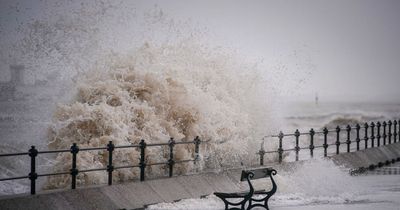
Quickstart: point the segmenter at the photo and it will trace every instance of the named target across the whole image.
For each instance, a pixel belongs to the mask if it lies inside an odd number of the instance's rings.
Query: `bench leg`
[[[225,206],[225,210],[246,210],[246,204],[249,200],[251,202],[250,200],[245,199],[237,203],[229,202],[226,198],[218,197],[224,202]],[[231,205],[231,208],[229,208],[229,205]]]
[[[273,177],[276,173],[275,169],[274,171],[275,173],[272,172],[270,176],[271,184],[272,182],[272,187],[271,192],[270,190],[267,194],[263,194],[266,196],[261,199],[256,199],[252,197],[251,197],[249,201],[249,205],[247,209],[247,210],[251,210],[253,208],[258,207],[262,207],[266,209],[267,210],[269,210],[268,203],[269,198],[273,196],[276,192],[277,190],[277,186],[275,181]],[[252,201],[258,202],[260,203],[253,204],[252,205]]]
[[[250,210],[257,207],[261,207],[267,210],[269,210],[269,208],[267,202],[264,203],[266,204],[252,204],[251,206],[249,205],[247,209],[248,210]]]
[[[273,195],[269,195],[267,196],[262,199],[255,199],[251,198],[249,201],[249,206],[248,204],[247,210],[250,210],[256,207],[262,207],[267,210],[269,210],[268,202],[269,198]]]
[[[268,201],[268,199],[266,199],[264,205],[267,210],[269,210]]]

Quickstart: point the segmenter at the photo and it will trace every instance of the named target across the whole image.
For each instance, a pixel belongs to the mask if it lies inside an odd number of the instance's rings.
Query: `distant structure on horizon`
[[[315,103],[317,106],[319,101],[318,94],[318,93],[316,93],[315,98]]]
[[[23,65],[10,65],[11,76],[11,80],[7,82],[0,82],[0,100],[4,101],[5,100],[13,99],[15,98],[14,95],[16,91],[16,87],[19,86],[23,85],[23,75],[25,68]]]

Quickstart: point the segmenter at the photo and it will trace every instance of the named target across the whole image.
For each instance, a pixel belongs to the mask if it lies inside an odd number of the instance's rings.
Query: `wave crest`
[[[89,73],[86,78],[81,80],[74,103],[67,105],[59,105],[55,114],[53,124],[49,133],[49,148],[54,149],[68,148],[75,141],[80,147],[94,147],[105,146],[110,139],[117,145],[136,144],[143,138],[148,143],[167,142],[170,137],[184,141],[190,141],[198,134],[202,140],[210,140],[202,149],[205,162],[199,166],[214,168],[242,162],[250,161],[248,148],[258,144],[254,140],[258,128],[264,128],[267,119],[263,118],[267,106],[260,96],[262,77],[254,67],[249,67],[233,61],[230,55],[216,52],[210,53],[198,46],[185,44],[151,48],[147,43],[131,57],[114,59],[108,68],[98,69]],[[93,168],[104,168],[107,164],[107,151],[93,152],[82,151],[78,155],[78,168],[85,169],[89,166]],[[114,152],[114,165],[136,165],[139,160],[139,151],[131,149],[119,149]],[[104,183],[106,179],[106,172],[92,172],[78,174],[78,184],[91,184]],[[164,162],[169,156],[167,148],[149,147],[146,153],[147,163]],[[180,160],[193,158],[193,145],[178,145],[174,151],[176,160]],[[54,169],[56,171],[69,171],[71,154],[59,154]],[[126,170],[115,170],[114,181],[138,178],[138,169]],[[64,187],[68,185],[70,177],[68,175],[48,178],[47,188]],[[166,174],[167,167],[154,166],[147,169],[148,176],[156,176]],[[178,173],[186,173],[194,169],[192,162],[185,164],[177,164],[174,171]]]

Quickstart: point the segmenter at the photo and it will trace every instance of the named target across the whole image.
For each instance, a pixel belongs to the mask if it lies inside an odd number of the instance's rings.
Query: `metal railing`
[[[21,176],[5,178],[0,178],[0,181],[26,179],[30,179],[30,194],[36,194],[36,180],[40,177],[44,177],[62,175],[71,175],[71,188],[75,190],[77,177],[79,173],[99,171],[106,171],[108,174],[108,185],[112,185],[113,171],[121,169],[136,168],[140,168],[140,181],[144,181],[146,167],[156,165],[164,165],[168,166],[168,176],[172,178],[175,164],[190,162],[196,163],[199,159],[199,150],[202,142],[198,136],[193,141],[183,142],[177,142],[172,138],[166,143],[158,143],[148,144],[142,139],[139,144],[123,145],[115,145],[111,141],[104,147],[81,148],[75,143],[68,149],[50,150],[38,151],[33,145],[27,152],[0,154],[0,157],[21,156],[29,155],[30,159],[30,173],[25,176]],[[255,154],[259,155],[259,164],[264,166],[264,155],[274,153],[278,155],[278,162],[282,163],[284,153],[294,152],[295,156],[295,161],[299,161],[299,155],[300,151],[308,150],[311,158],[315,156],[314,150],[323,148],[323,157],[328,157],[328,149],[333,147],[334,151],[329,154],[339,154],[341,147],[345,146],[346,152],[357,151],[363,148],[367,148],[400,142],[400,120],[390,121],[365,123],[361,126],[360,124],[350,125],[343,127],[338,126],[334,129],[324,128],[318,132],[311,128],[308,132],[301,132],[297,129],[292,133],[285,133],[281,132],[277,135],[266,136],[262,139],[278,139],[278,146],[277,150],[265,151],[263,142],[260,150]],[[46,154],[69,153],[73,156],[70,170],[61,172],[49,173],[36,173],[36,159],[39,154]],[[78,153],[82,151],[98,151],[105,150],[108,152],[108,163],[105,168],[83,169],[77,169],[77,163]],[[135,165],[125,165],[117,166],[113,164],[113,152],[117,149],[124,149],[127,148],[138,148],[140,152],[139,164]],[[147,147],[164,147],[169,146],[169,157],[166,162],[146,163],[145,156]],[[174,147],[181,144],[194,144],[194,158],[185,160],[174,160]],[[291,138],[295,140],[284,145],[284,140]],[[364,134],[362,139],[362,130]],[[303,139],[307,140],[302,142]]]
[[[309,150],[309,157],[313,158],[315,149],[323,148],[323,156],[328,157],[328,149],[333,146],[335,150],[332,154],[340,154],[341,145],[346,145],[345,151],[348,153],[352,151],[359,151],[363,147],[365,149],[383,145],[395,143],[400,141],[400,120],[388,120],[390,121],[365,123],[363,125],[357,124],[352,126],[350,125],[343,127],[338,126],[334,129],[329,129],[326,127],[319,131],[315,131],[312,127],[308,132],[300,132],[297,128],[295,132],[285,134],[281,131],[278,135],[265,136],[261,145],[261,149],[256,153],[259,155],[260,165],[264,165],[264,156],[267,154],[278,153],[278,162],[282,163],[284,153],[295,152],[295,161],[299,161],[299,152],[303,150]],[[278,150],[265,151],[264,147],[264,139],[278,139]],[[283,141],[289,137],[294,137],[294,141],[291,142],[290,147],[284,147]],[[309,137],[304,139],[307,141],[300,145],[300,137]],[[319,137],[320,143],[316,145],[315,141],[316,137]],[[361,132],[364,131],[363,139]],[[356,136],[352,140],[351,136]],[[364,145],[362,145],[361,141],[364,141]],[[331,133],[333,133],[333,140],[332,137]]]
[[[22,179],[30,179],[30,194],[36,194],[36,180],[38,177],[42,177],[62,175],[71,175],[71,188],[75,190],[77,175],[80,173],[98,171],[108,171],[108,185],[112,185],[113,170],[132,168],[140,168],[140,181],[145,181],[145,170],[147,166],[158,165],[167,165],[169,170],[169,177],[173,176],[174,165],[179,163],[192,162],[196,163],[199,159],[199,152],[201,141],[198,135],[193,141],[183,142],[177,142],[172,138],[166,143],[147,144],[145,140],[141,140],[139,144],[125,145],[114,145],[112,141],[111,141],[104,147],[81,148],[75,143],[68,149],[39,151],[32,145],[28,152],[14,153],[0,154],[0,157],[22,156],[27,155],[31,158],[30,168],[30,172],[27,176],[23,176],[4,178],[0,178],[0,181],[4,181]],[[39,154],[60,153],[66,153],[68,152],[72,153],[72,162],[70,171],[51,173],[46,173],[38,174],[36,171],[36,158]],[[108,153],[108,163],[106,168],[83,169],[77,169],[77,163],[78,153],[81,151],[97,151],[106,150]],[[129,165],[115,166],[113,163],[113,151],[116,149],[122,149],[125,148],[139,148],[140,152],[140,159],[138,165]],[[169,158],[166,162],[146,163],[145,157],[146,147],[162,147],[167,145],[169,148]],[[183,144],[194,144],[194,159],[180,160],[174,160],[174,149],[175,145],[180,145]]]

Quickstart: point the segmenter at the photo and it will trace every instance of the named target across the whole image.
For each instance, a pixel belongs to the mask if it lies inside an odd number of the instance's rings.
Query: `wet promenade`
[[[354,184],[354,191],[350,191],[345,189],[339,194],[329,196],[317,194],[305,197],[304,195],[296,193],[279,192],[270,200],[270,209],[275,210],[359,210],[400,210],[400,162],[386,167],[383,167],[359,176],[353,177],[357,181]],[[214,196],[210,196],[204,199],[188,199],[173,203],[165,203],[149,206],[148,209],[224,209],[223,204],[219,199]]]

